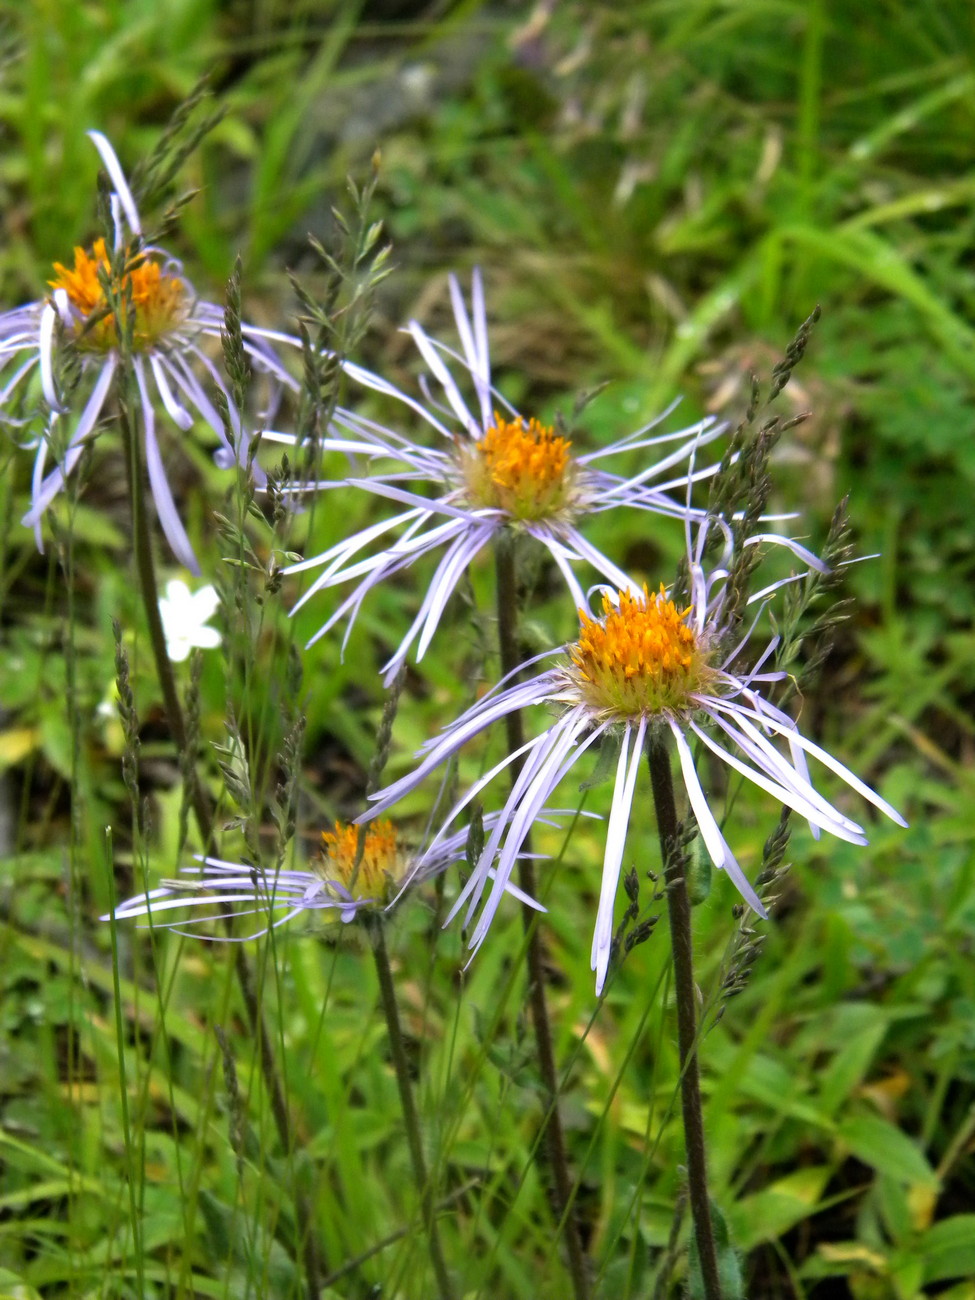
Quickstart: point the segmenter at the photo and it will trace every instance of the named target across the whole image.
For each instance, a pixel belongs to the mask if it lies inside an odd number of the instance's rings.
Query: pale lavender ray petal
[[[463,747],[465,743],[515,707],[519,706],[522,697],[517,696],[518,703],[512,703],[510,696],[494,700],[494,708],[473,718],[463,716],[447,731],[429,741],[420,751],[424,756],[420,764],[412,772],[369,797],[374,806],[355,820],[359,822],[368,821],[385,811],[419,784],[443,762]],[[447,825],[472,796],[470,792],[457,803],[446,821]],[[489,774],[489,778],[511,761],[515,755],[510,754]],[[542,741],[548,733],[527,744],[526,751]],[[482,778],[478,788],[486,784],[488,778]]]
[[[456,383],[423,329],[417,321],[411,321],[407,328],[427,365],[443,389],[450,407],[456,417],[473,437],[478,437],[483,431],[469,411]]]
[[[415,535],[425,521],[424,516],[417,511],[417,517],[402,536],[391,545],[373,555],[346,566],[346,559],[351,557],[336,556],[328,565],[326,571],[315,581],[315,591],[322,586],[335,586],[373,572],[380,567],[385,575],[392,574],[412,564],[414,560],[425,555],[450,541],[458,534],[466,535],[468,529],[464,523],[453,520]]]
[[[502,520],[499,512],[487,509],[473,510],[457,508],[444,498],[432,499],[399,488],[377,477],[363,479],[351,478],[347,480],[348,484],[404,504],[421,507],[433,512],[468,521],[491,520],[498,526]]]
[[[509,880],[505,886],[505,892],[516,900],[543,914],[548,912],[547,907],[522,890],[518,885]],[[490,879],[494,880],[496,873],[493,867],[489,872]]]
[[[356,534],[345,543],[315,559],[322,563],[325,556],[330,556],[322,573],[315,578],[312,584],[290,611],[292,615],[322,588],[334,586],[357,577],[380,570],[385,574],[395,572],[409,562],[417,552],[413,551],[405,556],[389,547],[366,559],[344,568],[347,561],[373,539],[369,538],[360,540],[362,534]],[[416,540],[424,544],[417,550],[420,555],[440,544],[439,536],[429,540],[430,532]],[[424,512],[409,512],[414,517],[404,535],[410,535],[425,522]],[[375,537],[388,530],[384,528],[376,532]],[[301,571],[295,568],[284,572]],[[390,528],[397,525],[390,523]]]
[[[281,572],[290,575],[333,562],[337,558],[342,563],[376,538],[402,524],[418,520],[422,512],[418,510],[411,510],[390,518],[368,527],[334,545],[326,551],[281,568]]]
[[[66,408],[60,402],[54,381],[53,364],[54,332],[57,318],[57,314],[53,305],[46,302],[41,314],[38,333],[38,351],[42,389],[45,400],[53,412],[62,414],[66,413]]]
[[[349,376],[365,386],[402,402],[422,418],[444,437],[449,438],[453,436],[450,428],[435,417],[427,406],[413,398],[401,390],[383,380],[378,376],[352,363],[344,362],[343,368]]]
[[[493,421],[490,397],[490,372],[483,287],[479,272],[476,268],[472,277],[472,301],[473,331],[466,309],[462,292],[457,277],[452,274],[449,278],[450,293],[455,319],[467,362],[467,366],[475,388],[481,412],[482,428],[487,429]]]
[[[583,590],[572,569],[569,557],[572,553],[555,539],[551,537],[545,544],[560,570],[565,580],[576,609],[585,608],[586,600]]]
[[[756,614],[745,636],[741,637],[732,650],[722,660],[720,666],[721,670],[726,670],[748,643],[764,611],[764,606]],[[780,639],[777,635],[772,640],[766,648],[759,661],[754,667],[757,672],[761,665],[775,649]]]
[[[193,424],[193,416],[176,399],[168,382],[165,371],[160,355],[155,352],[149,352],[149,359],[158,392],[164,407],[172,420],[184,432],[189,430]]]
[[[39,440],[33,467],[32,480],[32,500],[37,498],[41,488],[48,447],[47,435],[43,434]],[[33,520],[33,528],[36,546],[39,553],[43,554],[44,550],[41,523],[43,512],[38,512]],[[22,522],[27,525],[29,516],[25,516]]]
[[[506,712],[534,704],[560,700],[564,697],[556,690],[557,670],[550,670],[523,681],[518,681],[502,690],[503,683],[516,677],[522,669],[514,669],[458,718],[445,727],[442,734],[449,734],[461,727],[467,727],[490,712],[492,720]],[[422,743],[418,752],[422,753],[435,744],[439,743],[438,738],[432,738]],[[549,657],[551,652],[547,651],[534,659]]]
[[[470,902],[465,925],[471,920],[487,876],[487,870],[493,863],[503,835],[504,845],[498,858],[494,883],[470,940],[469,947],[476,952],[487,933],[529,830],[565,772],[577,762],[585,748],[574,744],[578,735],[589,721],[576,710],[558,719],[541,738],[547,742],[537,747],[518,773],[497,826],[485,845],[472,878],[479,877],[480,885]]]
[[[262,374],[271,381],[272,391],[280,391],[275,385],[284,386],[292,392],[299,391],[300,385],[281,363],[272,348],[262,340],[255,338],[250,327],[242,326],[243,347],[256,372]]]
[[[700,437],[694,436],[677,448],[631,477],[617,479],[620,489],[645,484],[648,480],[658,478],[674,466],[688,460],[693,449],[702,444]],[[691,471],[658,489],[686,486],[688,482],[696,482],[713,475],[715,467],[707,467],[703,470]],[[660,439],[654,439],[625,448],[629,451],[637,450],[657,443]],[[614,450],[624,450],[620,444],[616,448],[610,447],[602,454],[608,454]],[[591,458],[578,457],[579,463],[584,463]]]
[[[502,811],[498,824],[484,848],[463,896],[456,901],[468,903],[464,923],[467,927],[481,903],[483,892],[488,882],[492,882],[468,945],[473,954],[478,950],[487,933],[506,890],[534,812],[541,808],[552,789],[550,777],[553,756],[550,750],[542,745],[535,748],[530,757],[531,764],[522,769]],[[559,736],[558,741],[560,745],[565,736]],[[498,848],[503,837],[503,848]],[[449,915],[455,915],[456,908]]]
[[[39,365],[39,355],[28,356],[26,361],[21,363],[0,393],[0,409],[4,405],[12,392],[17,388],[24,378],[34,367]],[[6,422],[10,420],[10,417],[3,415],[0,410],[0,418]]]
[[[619,589],[628,591],[637,595],[641,594],[642,589],[626,574],[589,542],[573,527],[567,525],[561,533],[588,563]]]
[[[133,916],[142,914],[162,912],[182,908],[194,908],[214,904],[235,903],[262,900],[258,894],[246,895],[236,891],[224,894],[205,893],[165,898],[141,907],[138,911],[130,910],[125,912],[125,916]],[[132,903],[141,901],[146,896],[142,895],[137,899],[131,900],[122,906],[129,909]],[[122,907],[116,910],[117,917],[122,913]],[[205,921],[213,918],[208,916],[198,919]],[[233,912],[225,915],[235,915],[239,913]]]
[[[239,414],[232,400],[222,376],[219,370],[206,353],[196,346],[188,346],[185,351],[192,355],[208,374],[215,387],[223,394],[227,404],[227,408],[230,424],[230,440],[235,450],[235,454],[240,458],[240,445],[243,432]],[[186,365],[185,358],[181,357],[182,362]]]
[[[234,452],[222,418],[207,396],[203,388],[184,357],[175,351],[171,356],[161,356],[161,363],[179,391],[184,395],[219,439],[222,449],[232,461]]]
[[[63,464],[51,472],[33,497],[31,509],[23,519],[25,525],[33,525],[57,494],[79,458],[83,450],[83,443],[98,421],[118,362],[114,354],[109,354],[105,360],[95,385],[78,420],[70,440]]]
[[[328,619],[306,643],[307,650],[325,635],[339,622],[348,615],[348,621],[341,647],[341,654],[344,658],[344,652],[362,604],[366,596],[373,586],[384,579],[388,571],[385,566],[379,566],[368,575],[340,605]]]
[[[715,865],[729,875],[741,895],[752,909],[765,920],[769,916],[766,909],[745,876],[723,836],[706,798],[697,775],[692,754],[678,723],[672,719],[668,720],[678,751],[685,787],[705,846]]]
[[[843,781],[897,824],[906,830],[908,823],[898,812],[843,764],[818,745],[804,736],[793,727],[786,727],[771,719],[767,719],[768,725],[794,742],[840,777]]]
[[[464,795],[457,800],[444,818],[440,829],[424,851],[424,857],[417,865],[417,870],[422,867],[427,854],[436,855],[446,851],[446,846],[456,839],[461,841],[456,855],[459,859],[465,856],[468,827],[445,838],[448,828],[463,809],[503,770],[518,758],[541,745],[545,738],[541,736],[528,741],[518,749],[505,755],[496,765],[478,779]],[[445,928],[457,913],[478,882],[471,876],[460,896],[451,909],[444,923]],[[503,811],[488,814],[484,819],[484,829],[490,833],[504,816]],[[400,896],[414,879],[414,872],[401,887],[396,897]]]
[[[164,534],[176,558],[195,575],[199,575],[201,570],[177,511],[168,482],[155,431],[155,414],[149,397],[142,358],[133,358],[133,365],[141,398],[147,471],[158,518]]]
[[[138,211],[119,161],[108,139],[100,131],[90,130],[86,133],[92,141],[99,153],[123,208],[131,230],[136,236],[142,233]]]
[[[677,396],[667,407],[651,420],[632,432],[604,447],[598,448],[591,452],[584,453],[577,458],[580,463],[587,464],[608,455],[614,455],[624,450],[630,450],[652,429],[658,426],[676,410],[683,399]],[[692,429],[686,428],[659,435],[638,445],[650,445],[685,438]]]
[[[711,711],[712,719],[742,750],[755,766],[750,768],[718,744],[702,729],[691,721],[690,726],[706,746],[731,767],[778,800],[791,807],[807,820],[814,821],[836,837],[861,845],[867,842],[861,827],[838,812],[810,785],[804,785],[792,767],[759,732],[751,736],[741,729],[745,724],[743,719],[736,718],[737,726],[720,713]]]
[[[612,943],[614,910],[636,780],[643,760],[643,748],[647,724],[642,716],[634,737],[632,726],[625,729],[618,762],[614,793],[607,833],[599,900],[591,950],[591,968],[596,974],[595,992],[597,997],[602,993],[606,977]],[[628,750],[632,740],[632,754]]]
[[[447,602],[454,591],[468,565],[490,540],[495,530],[491,525],[487,527],[473,528],[458,538],[441,561],[430,584],[414,625],[418,627],[423,623],[423,631],[417,644],[416,655],[417,663],[421,660],[430,643]]]
[[[830,572],[829,566],[810,550],[793,539],[782,534],[756,534],[745,539],[745,545],[753,545],[764,543],[784,546],[798,558],[815,570],[826,575]]]

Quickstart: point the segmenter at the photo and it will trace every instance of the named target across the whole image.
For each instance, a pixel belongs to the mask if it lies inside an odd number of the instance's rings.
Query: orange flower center
[[[659,592],[651,597],[645,585],[642,596],[620,591],[618,606],[604,594],[602,619],[594,619],[580,610],[583,625],[580,637],[570,650],[571,664],[567,671],[585,701],[605,717],[616,715],[623,719],[685,709],[691,694],[708,690],[711,675],[707,655],[686,620],[689,609],[679,611],[661,586]]]
[[[385,903],[404,878],[410,859],[400,846],[395,828],[389,820],[381,820],[364,829],[358,826],[337,822],[333,830],[322,833],[322,856],[319,869],[326,880],[340,884],[355,899],[367,899]],[[361,856],[356,869],[360,835],[364,840]]]
[[[476,507],[501,509],[518,521],[534,522],[557,515],[571,505],[576,470],[570,449],[572,443],[533,418],[527,423],[520,417],[508,422],[495,412],[495,422],[476,443],[462,444],[459,449],[459,457],[468,499]]]
[[[131,260],[127,258],[125,269],[112,285],[113,294],[129,305],[132,316],[132,346],[137,352],[150,349],[182,322],[187,314],[187,293],[183,282],[177,277],[166,273],[161,265],[150,256],[139,254]],[[81,318],[75,326],[75,340],[78,346],[89,351],[107,352],[117,346],[118,340],[115,318],[101,281],[112,273],[104,239],[99,238],[95,243],[91,254],[81,247],[75,247],[73,270],[54,262],[56,278],[48,282],[53,289],[63,289]]]

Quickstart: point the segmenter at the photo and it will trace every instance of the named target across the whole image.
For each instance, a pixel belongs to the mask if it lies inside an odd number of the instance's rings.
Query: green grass
[[[765,374],[818,302],[824,317],[780,409],[813,412],[776,453],[775,506],[803,511],[802,532],[821,545],[835,501],[848,492],[860,562],[845,581],[856,602],[817,681],[802,693],[802,724],[906,813],[910,831],[874,823],[864,850],[794,832],[781,899],[748,982],[701,1043],[714,1197],[732,1231],[751,1298],[975,1298],[973,1187],[975,857],[970,813],[973,673],[973,224],[975,95],[969,6],[887,0],[855,14],[835,0],[560,7],[533,35],[524,10],[464,3],[393,21],[372,5],[79,4],[27,5],[3,30],[0,281],[6,307],[43,295],[50,265],[94,233],[96,158],[83,131],[105,129],[130,171],[206,68],[226,116],[182,168],[176,193],[197,189],[168,238],[201,295],[219,300],[240,248],[247,316],[286,325],[296,309],[286,267],[315,295],[325,283],[305,233],[335,245],[330,205],[346,206],[345,174],[365,180],[375,147],[383,155],[372,215],[384,221],[396,262],[356,359],[411,387],[417,360],[397,329],[412,314],[442,332],[450,317],[443,271],[485,268],[498,386],[523,409],[570,412],[577,392],[612,381],[579,418],[580,443],[618,437],[683,392],[678,420],[743,411],[751,368]],[[115,899],[174,875],[197,845],[181,833],[181,786],[130,567],[123,469],[111,433],[97,447],[80,500],[42,558],[22,527],[32,457],[5,437],[0,462],[0,788],[9,828],[0,891],[0,1296],[303,1296],[296,1204],[308,1199],[335,1296],[434,1294],[369,949],[348,932],[338,944],[299,925],[247,946],[287,1092],[296,1141],[281,1149],[226,946],[98,922]],[[527,1022],[521,919],[510,904],[470,968],[459,927],[439,928],[458,883],[452,878],[399,911],[388,935],[446,1256],[460,1295],[533,1299],[570,1293],[546,1188],[533,1157],[544,1101]],[[559,865],[543,870],[552,1005],[572,1166],[597,1296],[651,1296],[665,1267],[683,1159],[666,923],[627,956],[598,1007],[588,960],[605,828],[582,823],[570,837],[544,837]],[[208,578],[247,595],[235,640],[203,657],[200,744],[228,859],[275,840],[268,813],[290,709],[304,710],[297,831],[302,856],[328,819],[358,812],[383,704],[377,670],[413,616],[421,580],[372,594],[341,661],[334,635],[303,654],[300,685],[288,664],[326,616],[327,597],[287,619],[295,582],[266,593],[259,573],[232,573],[212,513],[236,508],[228,477],[188,446],[180,498]],[[404,774],[416,748],[472,698],[467,675],[492,639],[490,566],[480,564],[428,657],[407,681],[387,776]],[[366,497],[347,493],[280,530],[249,520],[254,549],[321,550],[378,515]],[[670,580],[681,540],[623,516],[600,520],[591,539],[653,583]],[[699,985],[713,1011],[737,925],[725,879],[694,912]],[[140,818],[121,778],[127,741],[118,720],[97,710],[115,683],[111,618],[120,619],[139,716]],[[726,834],[751,877],[779,812],[759,793],[735,789]],[[251,757],[254,807],[235,807],[214,761],[232,710]],[[636,807],[628,852],[641,873],[659,867],[649,792]],[[542,589],[530,629],[541,644],[570,634],[572,613]],[[681,1295],[687,1260],[681,1251],[657,1295]],[[401,413],[370,398],[359,409],[390,421]],[[427,805],[417,796],[402,810],[422,827]],[[607,811],[606,784],[591,791],[586,807]],[[644,875],[641,906],[660,911]],[[463,777],[488,761],[472,750]]]

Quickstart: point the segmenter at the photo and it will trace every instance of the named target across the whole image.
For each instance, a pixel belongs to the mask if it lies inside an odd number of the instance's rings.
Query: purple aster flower
[[[867,843],[863,828],[818,794],[811,781],[806,757],[817,760],[898,824],[907,825],[896,811],[833,756],[801,734],[794,720],[764,697],[762,687],[786,674],[762,671],[778,640],[773,638],[749,672],[732,669],[750,639],[736,634],[727,615],[726,583],[732,540],[723,522],[727,551],[717,567],[706,574],[701,561],[712,520],[703,522],[692,545],[688,523],[689,605],[680,611],[662,588],[657,595],[628,589],[603,595],[601,617],[584,616],[579,640],[553,652],[554,664],[523,681],[503,682],[420,750],[423,760],[414,771],[376,794],[371,816],[383,813],[471,740],[512,711],[541,704],[556,712],[549,726],[517,752],[508,755],[477,782],[452,810],[446,824],[503,769],[519,758],[522,765],[471,876],[447,920],[467,904],[466,925],[483,902],[470,942],[474,951],[482,944],[529,828],[564,777],[591,747],[604,738],[620,744],[591,956],[598,995],[604,986],[612,943],[614,906],[637,777],[651,730],[672,735],[687,797],[713,864],[728,873],[747,904],[763,917],[767,914],[726,841],[705,794],[690,748],[697,741],[733,770],[808,820],[816,835],[822,830],[857,845]]]
[[[73,268],[55,262],[50,296],[0,316],[0,421],[15,425],[28,423],[10,408],[17,393],[22,407],[32,398],[42,398],[48,428],[36,441],[31,508],[22,521],[33,528],[41,549],[41,519],[99,428],[120,361],[116,322],[105,293],[104,278],[116,276],[114,291],[129,300],[132,326],[131,361],[142,419],[145,458],[151,490],[162,529],[176,558],[195,574],[200,570],[174,503],[157,434],[156,409],[159,405],[182,435],[201,420],[221,443],[214,459],[222,467],[247,462],[250,443],[217,366],[206,351],[206,340],[219,340],[223,324],[223,308],[197,298],[178,261],[158,247],[143,245],[139,212],[114,151],[102,133],[90,132],[113,186],[110,199],[115,231],[113,252],[98,238],[90,252],[76,246]],[[297,388],[270,345],[278,341],[300,347],[299,340],[243,324],[243,345],[255,372],[267,378],[273,395],[282,386]],[[57,355],[70,350],[80,371],[79,396],[68,410],[55,380]],[[229,428],[213,399],[215,392],[223,393],[229,412]],[[54,447],[60,447],[60,462],[45,474]],[[70,416],[74,425],[62,434],[62,426]],[[35,376],[39,381],[39,394],[30,387]]]
[[[695,450],[715,439],[726,427],[710,417],[677,432],[650,434],[668,413],[607,447],[582,453],[553,428],[518,414],[492,386],[484,296],[480,274],[474,271],[470,314],[457,279],[450,276],[451,300],[463,351],[461,355],[429,336],[415,320],[407,327],[444,399],[435,401],[424,381],[425,403],[414,399],[380,377],[347,362],[344,370],[362,385],[404,403],[442,437],[442,445],[428,448],[399,432],[340,409],[321,448],[364,459],[369,473],[303,485],[298,490],[358,487],[406,508],[392,517],[364,529],[322,553],[285,568],[284,573],[321,569],[295,611],[322,589],[353,581],[357,584],[322,626],[310,644],[348,617],[347,635],[368,592],[432,551],[444,551],[416,618],[384,670],[388,684],[415,641],[418,661],[426,651],[449,599],[472,559],[505,529],[532,537],[547,549],[563,576],[576,605],[584,605],[584,593],[572,566],[584,562],[615,587],[631,589],[630,578],[583,536],[582,526],[588,517],[622,506],[682,518],[687,510],[669,492],[714,473],[714,466],[693,472],[686,467]],[[656,458],[633,475],[622,477],[601,467],[611,455],[652,450]],[[475,400],[469,406],[448,362],[464,371]],[[376,552],[372,546],[390,533],[397,539]],[[270,434],[273,439],[292,441],[286,435]]]

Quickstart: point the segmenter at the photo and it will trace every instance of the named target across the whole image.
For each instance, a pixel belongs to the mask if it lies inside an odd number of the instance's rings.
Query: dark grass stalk
[[[549,1104],[543,1123],[548,1169],[551,1176],[551,1200],[556,1221],[563,1225],[570,1273],[575,1300],[587,1300],[590,1294],[588,1271],[577,1214],[574,1210],[573,1184],[568,1165],[565,1138],[559,1107],[559,1086],[545,986],[544,951],[534,915],[526,907],[522,912],[526,935],[529,996],[538,1065]],[[514,543],[503,536],[495,547],[498,636],[502,676],[512,673],[519,665],[517,580]],[[525,838],[518,866],[520,888],[530,896],[537,895],[530,834]],[[519,709],[506,714],[506,737],[509,753],[519,750],[525,742],[523,720]],[[509,766],[512,784],[517,779],[523,760],[518,758]]]
[[[111,869],[112,860],[111,827],[106,827],[105,835],[107,851],[106,858],[110,908],[109,915],[111,942],[113,957],[113,986],[117,1059],[120,1085],[119,1089],[123,1135],[129,1174],[127,1179],[134,1245],[136,1277],[140,1295],[145,1294],[144,1253],[142,1246],[142,1216],[137,1198],[138,1180],[135,1175],[135,1158],[133,1149],[131,1121],[129,1111],[125,1051],[125,1040],[117,926],[115,915],[116,900],[114,875]]]
[[[414,1096],[408,1058],[396,998],[395,987],[384,934],[385,917],[381,914],[365,918],[380,989],[380,998],[385,1019],[415,1180],[421,1201],[421,1209],[431,1262],[441,1300],[452,1300],[455,1294],[445,1262],[437,1226],[433,1190],[424,1156],[421,1129]],[[389,754],[394,723],[406,677],[406,664],[400,667],[387,695],[377,736],[376,749],[367,772],[366,797],[377,791]],[[367,826],[361,822],[358,833],[355,862],[351,873],[350,888],[354,888],[366,846]]]
[[[705,1300],[722,1300],[708,1190],[706,1150],[697,1055],[696,994],[694,977],[690,903],[686,880],[686,855],[682,848],[668,748],[661,737],[651,732],[646,749],[663,863],[670,923],[681,1074],[680,1083],[688,1178],[688,1192]]]
[[[54,527],[58,554],[66,588],[66,618],[64,628],[65,693],[70,737],[70,805],[68,858],[69,868],[68,893],[70,917],[69,934],[69,1023],[74,1027],[78,1008],[76,994],[80,970],[78,924],[78,903],[82,893],[82,880],[79,865],[79,851],[85,817],[80,790],[80,770],[82,759],[82,740],[78,693],[78,666],[76,582],[75,517],[78,501],[78,483],[73,479],[67,489],[68,516],[65,529]],[[136,1179],[128,1112],[123,1109],[123,1120],[126,1126],[126,1155],[129,1162],[132,1229],[140,1287],[145,1283],[142,1244],[144,1218],[139,1200],[144,1193],[144,1179]],[[80,1037],[73,1033],[67,1035],[65,1045],[69,1103],[74,1094],[74,1084],[82,1078],[78,1056]],[[69,1170],[69,1194],[73,1202],[76,1194],[73,1187],[74,1155],[73,1149]],[[116,1041],[120,1058],[124,1053],[123,1040],[120,1035]],[[72,1273],[77,1256],[71,1252]]]
[[[421,1211],[438,1292],[441,1300],[453,1300],[455,1294],[446,1265],[437,1226],[433,1190],[429,1177],[423,1147],[420,1125],[414,1098],[409,1063],[399,1015],[392,972],[384,935],[384,919],[380,916],[370,918],[369,931],[374,962],[379,982],[380,994],[415,1179],[421,1195]]]
[[[123,781],[130,803],[133,867],[138,866],[148,891],[146,842],[149,834],[148,800],[139,796],[139,724],[121,623],[114,617],[112,621],[115,653],[117,708],[124,735],[121,763]],[[175,1093],[176,1070],[170,1038],[164,1031],[166,1013],[179,972],[175,963],[165,988],[156,981],[157,1024],[147,1045],[147,1068],[140,1082],[138,1100],[140,1125],[144,1131],[153,1075],[151,1062],[158,1042],[165,1057],[175,1161],[182,1214],[188,1240],[193,1232],[193,1208],[197,1203],[196,1195],[187,1194],[179,1125],[179,1107]],[[108,885],[107,909],[112,925],[113,979],[118,982],[118,963],[115,882],[110,853],[105,872]],[[126,1090],[123,1045],[119,1042],[121,1086]],[[186,814],[181,816],[179,854],[184,850]],[[156,934],[150,926],[149,938],[157,968]],[[133,1021],[135,1046],[138,1047],[139,1019],[137,1006]],[[123,1105],[123,1120],[128,1125],[128,1102]],[[138,996],[138,982],[134,981],[134,1001]],[[142,1232],[141,1227],[135,1244],[138,1251]],[[106,834],[106,842],[111,848],[111,836]],[[142,1138],[144,1163],[145,1134]],[[144,1196],[144,1177],[140,1185]],[[183,1273],[188,1280],[184,1261]],[[140,1225],[143,1216],[140,1206]]]
[[[159,607],[159,596],[149,529],[144,474],[138,437],[125,399],[119,402],[121,432],[124,446],[132,529],[132,543],[141,597],[146,614],[153,657],[157,671],[170,733],[181,756],[187,749],[188,734],[168,652]],[[257,1043],[260,1066],[279,1138],[286,1153],[292,1150],[291,1127],[283,1084],[274,1055],[271,1037],[260,1006],[254,978],[245,952],[241,944],[232,944],[235,975],[242,995],[250,1029]],[[294,1202],[310,1300],[317,1300],[319,1292],[320,1252],[314,1228],[312,1210],[306,1198],[295,1189]],[[193,770],[188,770],[190,801],[206,855],[213,851],[213,814],[210,801]]]

